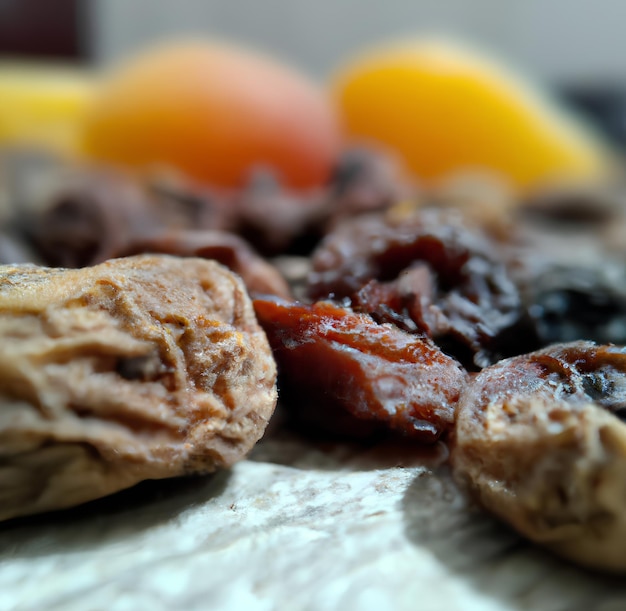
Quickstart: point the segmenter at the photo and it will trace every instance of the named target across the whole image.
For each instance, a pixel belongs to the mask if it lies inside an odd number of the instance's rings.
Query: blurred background
[[[626,3],[622,0],[428,0],[340,0],[262,0],[4,0],[0,0],[0,56],[64,59],[105,67],[132,52],[158,40],[191,34],[216,35],[243,41],[281,56],[319,78],[326,78],[342,59],[359,49],[393,37],[433,31],[458,36],[495,52],[548,85],[576,106],[596,119],[617,143],[626,144],[626,119],[624,85],[626,81],[626,44],[623,31],[626,20]]]
[[[325,76],[339,60],[354,50],[393,36],[433,30],[455,34],[489,47],[543,78],[567,85],[620,79],[626,72],[626,55],[623,29],[626,18],[626,3],[621,0],[416,0],[340,0],[262,0],[82,0],[0,0],[0,52],[81,59],[105,64],[160,38],[190,33],[215,34],[240,39],[282,55],[319,76]]]
[[[155,38],[183,32],[206,32],[236,37],[284,55],[321,76],[325,75],[343,58],[354,50],[397,35],[436,31],[456,34],[489,47],[544,78],[568,84],[617,78],[626,73],[624,26],[626,22],[626,3],[622,0],[436,0],[316,0],[164,0],[93,0],[87,3],[92,19],[92,38],[85,42],[95,60],[106,62]]]

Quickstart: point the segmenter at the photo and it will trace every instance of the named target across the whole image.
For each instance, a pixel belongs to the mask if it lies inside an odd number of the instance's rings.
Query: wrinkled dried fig
[[[29,266],[0,266],[0,519],[71,506],[130,486],[142,480],[207,472],[239,460],[262,435],[276,402],[275,365],[265,336],[256,321],[248,295],[240,279],[214,261],[163,256],[140,256],[110,261],[96,267],[77,270],[51,269]]]
[[[454,445],[451,457],[456,477],[470,488],[482,505],[531,539],[580,564],[598,569],[625,573],[626,566],[626,425],[622,419],[626,402],[626,349],[613,346],[597,346],[589,341],[554,346],[537,352],[506,360],[483,370],[463,392],[458,405]]]

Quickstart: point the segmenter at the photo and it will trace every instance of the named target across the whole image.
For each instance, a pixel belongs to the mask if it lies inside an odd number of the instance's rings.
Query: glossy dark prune
[[[612,266],[614,273],[608,273],[610,264],[606,262],[593,268],[551,266],[534,276],[527,291],[530,313],[543,344],[573,341],[582,339],[605,343],[626,344],[626,292],[623,288],[626,277],[625,270]]]

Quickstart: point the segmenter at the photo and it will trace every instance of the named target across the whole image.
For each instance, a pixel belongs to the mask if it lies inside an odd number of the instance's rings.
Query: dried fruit
[[[499,172],[518,189],[527,189],[555,179],[601,179],[610,172],[611,154],[606,146],[586,128],[555,105],[551,105],[531,87],[492,60],[450,41],[430,39],[409,41],[374,49],[344,66],[334,80],[333,89],[347,133],[355,139],[378,142],[397,152],[417,177],[436,182],[453,172],[479,169]]]
[[[516,209],[516,245],[511,249],[509,269],[537,330],[542,345],[579,340],[591,340],[601,343],[626,344],[626,268],[624,256],[624,232],[626,228],[626,203],[616,192],[563,187],[537,194]]]
[[[143,256],[114,260],[92,268],[65,271],[25,265],[0,267],[0,469],[1,519],[70,506],[126,488],[142,480],[208,472],[239,460],[262,435],[276,402],[275,365],[265,336],[258,324],[241,280],[216,262],[161,256]]]
[[[80,129],[86,110],[94,95],[97,85],[93,75],[73,67],[45,63],[9,62],[3,61],[0,65],[0,145],[31,146],[62,153],[75,155],[79,150]]]
[[[371,313],[377,320],[392,322],[410,331],[426,334],[469,367],[483,367],[504,355],[516,354],[537,347],[532,327],[529,323],[518,291],[501,260],[502,256],[487,236],[464,227],[459,218],[433,210],[425,209],[408,215],[391,213],[365,216],[342,224],[323,241],[313,255],[308,294],[315,299],[349,297],[356,310]]]
[[[173,231],[157,233],[152,236],[131,243],[123,254],[162,253],[185,257],[198,257],[215,260],[241,276],[250,293],[274,295],[286,298],[290,297],[289,287],[277,269],[254,252],[244,240],[231,233],[216,231]]]
[[[261,54],[228,45],[198,41],[173,44],[148,51],[119,69],[101,89],[85,121],[84,138],[86,151],[93,158],[140,168],[155,163],[169,165],[206,184],[222,187],[241,187],[254,167],[268,167],[277,173],[285,183],[295,188],[319,186],[327,180],[338,152],[340,136],[333,106],[322,90],[304,76]]]
[[[104,170],[80,170],[61,167],[46,185],[43,193],[37,193],[39,199],[23,202],[15,223],[45,265],[56,267],[80,267],[97,264],[115,256],[124,249],[129,241],[154,231],[167,221],[156,200],[150,199],[139,183],[115,172]],[[25,167],[23,181],[36,180],[37,170]]]
[[[326,428],[333,430],[337,420],[344,420],[346,411],[359,420],[368,420],[424,442],[432,443],[450,428],[453,422],[454,407],[466,378],[466,372],[455,360],[445,355],[428,339],[410,335],[389,324],[377,324],[367,315],[355,313],[327,302],[319,302],[310,306],[267,299],[255,299],[254,306],[260,323],[266,331],[279,367],[281,398],[293,400],[293,409],[322,411],[327,419]]]
[[[483,370],[465,389],[459,401],[452,456],[453,468],[458,479],[468,485],[484,506],[531,539],[580,564],[612,571],[626,572],[626,552],[623,545],[626,532],[626,349],[613,346],[598,346],[588,341],[553,346],[540,351],[506,360]]]
[[[588,262],[586,266],[548,265],[528,279],[525,294],[529,304],[529,311],[543,345],[584,339],[604,343],[626,344],[626,268],[622,262],[604,260]]]

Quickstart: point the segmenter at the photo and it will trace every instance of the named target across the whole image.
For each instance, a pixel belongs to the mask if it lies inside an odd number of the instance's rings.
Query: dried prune
[[[533,275],[531,282],[526,282],[525,296],[528,301],[529,312],[534,322],[539,336],[543,344],[573,341],[583,339],[605,343],[612,342],[618,344],[626,344],[626,293],[624,289],[626,278],[626,268],[618,262],[612,263],[606,259],[593,266],[569,266],[557,264],[545,266],[543,270]]]
[[[406,215],[393,213],[365,216],[342,224],[324,240],[313,256],[313,267],[309,280],[308,294],[312,299],[334,298],[349,298],[356,310],[371,313],[378,321],[389,321],[426,334],[469,367],[482,367],[504,356],[521,353],[539,346],[519,293],[502,260],[502,255],[487,236],[464,227],[460,219],[454,215],[426,209]]]
[[[389,157],[376,152],[363,149],[350,149],[343,153],[328,184],[323,188],[306,193],[287,191],[271,174],[259,172],[254,176],[247,188],[238,193],[233,194],[230,208],[237,213],[229,229],[243,236],[262,253],[274,255],[287,252],[291,254],[308,254],[330,228],[342,219],[366,212],[386,209],[413,191],[401,178],[397,164]]]
[[[355,148],[348,150],[340,157],[327,191],[325,208],[329,217],[325,222],[327,228],[333,226],[342,220],[360,214],[386,210],[399,202],[416,196],[415,187],[409,184],[401,176],[401,169],[396,159],[376,151]]]
[[[624,262],[624,236],[626,229],[626,204],[622,198],[605,190],[561,187],[535,194],[527,201],[521,203],[517,210],[518,245],[512,252],[510,269],[520,289],[543,345],[584,339],[605,343],[626,343],[626,266]]]
[[[266,337],[255,318],[251,303],[240,278],[213,261],[148,255],[116,260],[81,270],[59,270],[28,265],[0,267],[0,493],[0,519],[71,506],[130,486],[142,480],[208,472],[241,459],[261,436],[276,403],[276,368]]]
[[[266,331],[279,367],[281,397],[292,400],[294,409],[325,409],[330,427],[347,412],[359,420],[368,420],[424,442],[434,442],[452,426],[455,404],[466,379],[466,372],[455,360],[443,354],[431,340],[406,333],[389,324],[377,324],[368,315],[356,313],[328,302],[319,302],[310,306],[271,299],[255,299],[254,306],[260,323]]]
[[[466,484],[484,506],[530,538],[581,564],[612,571],[626,572],[626,553],[623,543],[626,533],[626,424],[623,417],[626,404],[626,348],[583,341],[554,346],[529,354],[508,359],[483,370],[465,387],[458,405],[451,461],[458,480]]]

